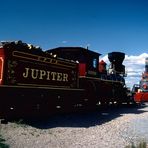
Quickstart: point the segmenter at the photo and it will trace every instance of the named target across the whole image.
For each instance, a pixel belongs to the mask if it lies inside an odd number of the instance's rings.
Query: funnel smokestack
[[[108,58],[111,63],[111,70],[112,68],[114,72],[120,74],[125,74],[125,66],[123,65],[122,64],[125,57],[125,54],[121,52],[110,52],[112,53],[108,53]]]

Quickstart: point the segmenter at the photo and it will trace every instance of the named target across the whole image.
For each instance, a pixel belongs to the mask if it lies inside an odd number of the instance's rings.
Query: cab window
[[[97,66],[97,59],[93,59],[93,68],[95,68],[96,70]]]

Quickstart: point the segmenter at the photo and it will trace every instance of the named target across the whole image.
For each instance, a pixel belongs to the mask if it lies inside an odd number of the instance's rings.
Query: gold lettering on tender
[[[57,73],[55,72],[51,72],[52,80],[56,80],[56,78],[55,78]]]
[[[38,71],[40,70],[36,69],[31,69],[31,76],[33,79],[37,79],[38,75]]]
[[[23,73],[23,77],[26,78],[28,77],[29,72],[29,68],[25,68],[25,72]]]
[[[68,81],[68,74],[64,73],[63,74],[63,81]]]
[[[57,81],[62,81],[62,75],[64,74],[60,73],[57,73]]]
[[[44,70],[40,70],[40,75],[39,79],[44,79],[42,78],[46,75],[46,71]]]
[[[50,71],[47,71],[47,80],[50,80]]]
[[[53,72],[49,71],[48,71],[36,69],[31,68],[31,69],[26,67],[24,72],[23,73],[23,77],[26,78],[31,77],[33,79],[38,79],[43,80],[43,79],[47,80],[58,81],[68,82],[68,76],[70,76],[66,73],[57,72],[51,71]]]

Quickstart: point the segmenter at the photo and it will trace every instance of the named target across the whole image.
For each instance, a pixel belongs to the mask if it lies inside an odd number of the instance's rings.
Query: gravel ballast
[[[21,124],[17,122],[8,122],[8,124],[0,124],[1,134],[8,144],[9,144],[11,148],[107,148],[123,148],[133,142],[138,143],[141,141],[146,141],[148,144],[148,106],[146,106],[141,108],[131,107],[114,108],[106,109],[99,111],[95,111],[84,113],[76,113],[60,115],[56,115],[51,117],[47,120],[40,121],[36,120],[27,122]]]

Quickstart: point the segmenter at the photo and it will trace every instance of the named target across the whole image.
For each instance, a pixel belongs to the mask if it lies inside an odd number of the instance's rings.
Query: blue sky
[[[105,56],[108,52],[115,51],[121,51],[126,53],[128,57],[133,56],[137,57],[144,53],[147,53],[148,45],[148,0],[0,0],[0,19],[1,17],[0,26],[0,40],[21,40],[28,43],[41,46],[44,50],[60,46],[80,46],[84,47],[89,46],[89,49],[99,52]]]

